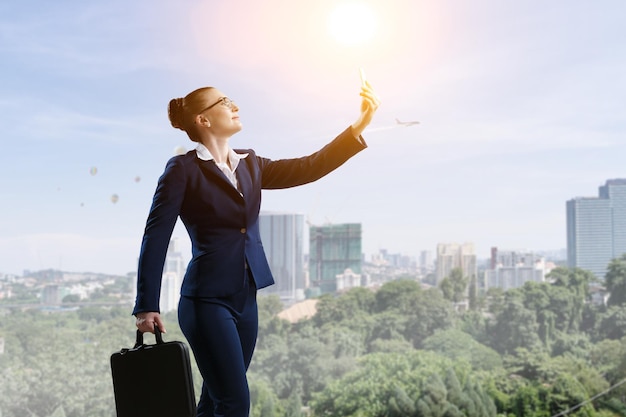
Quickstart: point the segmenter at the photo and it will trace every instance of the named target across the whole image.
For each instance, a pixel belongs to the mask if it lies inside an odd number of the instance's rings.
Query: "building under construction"
[[[309,271],[311,287],[317,288],[320,294],[331,293],[337,291],[337,276],[344,273],[348,269],[357,274],[361,274],[362,250],[362,229],[360,223],[341,224],[318,226],[311,226],[309,232]]]

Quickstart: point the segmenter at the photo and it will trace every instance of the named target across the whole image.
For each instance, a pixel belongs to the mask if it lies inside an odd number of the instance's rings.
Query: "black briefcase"
[[[134,347],[129,349],[125,348],[112,354],[110,359],[117,417],[194,417],[196,413],[196,406],[189,351],[184,343],[178,341],[164,342],[161,333],[155,325],[156,344],[150,345],[143,344],[143,333],[138,330]]]

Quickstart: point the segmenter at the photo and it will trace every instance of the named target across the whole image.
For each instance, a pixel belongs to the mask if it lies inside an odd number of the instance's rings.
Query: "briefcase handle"
[[[156,344],[163,344],[164,342],[162,336],[162,334],[156,323],[154,325],[154,332],[156,340]],[[142,332],[138,329],[136,333],[136,342],[133,348],[134,349],[136,349],[143,345],[143,332]]]

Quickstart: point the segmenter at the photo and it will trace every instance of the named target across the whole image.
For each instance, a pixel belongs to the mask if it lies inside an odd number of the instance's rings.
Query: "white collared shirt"
[[[248,153],[240,154],[236,153],[232,148],[229,148],[229,153],[228,158],[230,165],[224,162],[220,163],[215,162],[217,167],[221,170],[230,181],[235,188],[238,189],[238,182],[235,173],[235,171],[241,159],[245,158],[249,155]],[[199,158],[206,161],[215,160],[215,159],[208,149],[202,143],[198,143],[198,144],[195,150],[198,157]]]

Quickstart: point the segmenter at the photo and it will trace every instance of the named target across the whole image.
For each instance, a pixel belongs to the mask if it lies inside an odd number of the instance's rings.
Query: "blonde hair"
[[[195,90],[190,93],[183,98],[175,98],[170,101],[168,107],[168,117],[172,126],[175,128],[180,129],[188,133],[193,124],[195,116],[208,106],[205,93],[215,87],[203,87]]]

